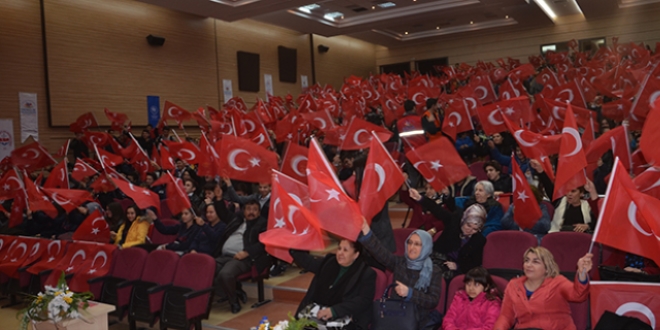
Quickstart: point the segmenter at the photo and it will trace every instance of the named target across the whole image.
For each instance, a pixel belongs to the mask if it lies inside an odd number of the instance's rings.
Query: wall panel
[[[386,49],[382,47],[356,39],[344,36],[326,37],[314,35],[315,68],[316,74],[316,81],[322,85],[329,84],[333,86],[337,89],[341,87],[346,77],[353,75],[367,77],[371,74],[377,74],[378,70],[375,64],[376,54],[376,49]],[[319,53],[317,49],[320,44],[329,47],[329,51],[325,53]]]
[[[583,39],[601,37],[607,37],[610,44],[612,36],[619,36],[619,43],[628,42],[644,42],[654,47],[656,41],[660,41],[660,21],[656,19],[660,13],[660,9],[653,7],[642,7],[618,10],[614,16],[578,21],[571,21],[553,26],[535,29],[523,29],[512,27],[505,29],[506,33],[489,31],[484,31],[479,34],[461,34],[453,36],[441,42],[433,41],[411,45],[403,43],[400,47],[392,47],[388,49],[379,48],[377,52],[377,64],[381,65],[400,62],[409,61],[413,58],[420,60],[430,58],[448,56],[450,64],[464,62],[472,64],[479,60],[490,61],[509,56],[527,62],[529,55],[538,54],[541,44],[560,42],[576,39]]]

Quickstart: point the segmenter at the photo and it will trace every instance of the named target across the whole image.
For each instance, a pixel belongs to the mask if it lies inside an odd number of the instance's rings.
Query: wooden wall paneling
[[[379,72],[376,63],[376,49],[386,49],[381,46],[376,45],[346,36],[325,37],[318,35],[314,35],[315,68],[316,76],[316,81],[322,85],[327,84],[331,84],[334,88],[339,89],[343,83],[345,78],[353,75],[367,77],[371,74],[376,74]],[[319,53],[317,49],[320,44],[329,47],[329,51],[325,53]],[[312,83],[310,76],[310,86]]]
[[[43,56],[40,5],[38,0],[5,0],[0,2],[0,64],[0,113],[0,118],[13,120],[14,140],[16,148],[21,147],[20,136],[20,120],[18,96],[19,92],[37,93],[39,133],[39,141],[52,151],[56,151],[57,137],[64,134],[63,130],[52,130],[48,128],[48,118],[45,85],[45,73],[43,65]]]
[[[112,111],[127,113],[135,126],[147,125],[146,95],[159,95],[162,101],[169,100],[189,110],[208,104],[217,107],[218,93],[213,20],[186,14],[131,0],[45,0],[45,10],[52,120],[53,126],[67,125],[82,113],[93,110],[102,126],[110,124],[103,114],[103,108],[107,107]],[[150,33],[166,38],[164,46],[156,47],[148,45],[146,38]]]
[[[309,50],[309,39],[308,35],[294,31],[251,20],[244,20],[230,23],[216,20],[216,36],[218,44],[217,58],[218,62],[218,79],[232,79],[233,95],[242,97],[248,106],[254,105],[257,97],[266,100],[263,74],[271,74],[273,78],[273,91],[275,95],[285,96],[289,92],[295,97],[302,92],[300,78],[295,84],[279,82],[278,55],[278,46],[297,49],[297,67],[298,75],[308,75],[311,82],[311,60]],[[260,87],[258,93],[238,91],[238,76],[236,58],[236,51],[242,51],[260,54]]]
[[[446,56],[451,64],[463,62],[473,64],[479,60],[490,61],[509,56],[526,62],[529,55],[538,54],[541,44],[566,41],[573,39],[582,39],[600,37],[608,37],[608,44],[612,36],[619,36],[619,42],[644,42],[654,47],[656,41],[660,40],[660,23],[657,19],[660,9],[653,7],[644,6],[617,11],[615,15],[578,21],[571,21],[542,28],[522,30],[514,26],[505,28],[488,30],[477,33],[459,34],[445,38],[440,41],[431,41],[412,44],[402,43],[400,47],[379,48],[377,52],[377,61],[378,65],[407,61],[412,58],[423,59]]]

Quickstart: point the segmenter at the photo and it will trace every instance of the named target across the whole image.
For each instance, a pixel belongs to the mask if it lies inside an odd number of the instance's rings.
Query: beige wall
[[[232,79],[234,96],[241,96],[249,106],[258,98],[265,98],[263,74],[272,74],[275,95],[291,94],[297,96],[301,91],[300,75],[307,75],[312,85],[310,42],[309,35],[250,20],[230,23],[186,14],[131,0],[44,0],[51,110],[50,125],[47,101],[39,0],[0,0],[0,114],[0,118],[13,118],[15,138],[20,138],[18,92],[38,93],[40,141],[53,153],[71,136],[67,125],[84,112],[93,111],[102,125],[109,124],[103,113],[103,108],[128,114],[135,127],[147,124],[146,95],[159,95],[162,103],[167,99],[189,110],[206,105],[217,107],[222,103],[221,80]],[[345,77],[351,74],[366,75],[375,71],[375,45],[346,37],[324,38],[323,43],[331,47],[331,53],[316,57],[317,80],[339,86]],[[260,91],[256,93],[238,92],[236,51],[260,53]],[[279,45],[297,49],[297,83],[281,83],[279,79],[277,49]],[[150,47],[144,38],[150,34],[166,37],[164,47]]]
[[[509,56],[527,62],[528,56],[538,54],[540,50],[540,45],[544,44],[599,37],[607,37],[607,42],[611,43],[611,37],[618,36],[620,42],[645,42],[655,49],[655,42],[660,40],[660,22],[657,18],[660,14],[660,10],[650,10],[645,7],[618,10],[616,16],[569,22],[544,28],[524,30],[512,26],[506,33],[495,34],[485,31],[478,36],[468,37],[458,35],[447,40],[424,43],[411,46],[404,44],[400,47],[377,50],[377,64],[382,65],[410,61],[414,59],[421,60],[442,57],[447,57],[451,64],[463,62],[473,64],[479,60],[492,61]]]

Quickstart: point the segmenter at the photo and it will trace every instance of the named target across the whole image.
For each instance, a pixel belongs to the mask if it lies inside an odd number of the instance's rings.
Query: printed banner
[[[267,95],[274,95],[273,90],[273,86],[272,75],[270,74],[264,74],[264,80],[265,90]]]
[[[305,75],[301,75],[301,83],[302,91],[305,92],[309,86],[308,83],[308,77]]]
[[[222,80],[223,84],[223,92],[224,102],[226,103],[229,99],[233,98],[233,96],[232,81],[229,79],[224,79]]]
[[[29,136],[32,136],[34,140],[38,141],[38,118],[37,95],[36,93],[19,93],[20,122],[21,128],[21,143],[25,142]]]
[[[160,101],[159,96],[147,96],[148,123],[153,127],[157,126],[160,119]]]
[[[0,160],[4,159],[5,157],[10,156],[11,152],[15,149],[13,126],[13,119],[0,119]]]

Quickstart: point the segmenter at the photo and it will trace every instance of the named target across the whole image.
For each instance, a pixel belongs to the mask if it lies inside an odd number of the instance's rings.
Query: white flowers
[[[285,330],[288,328],[289,322],[288,320],[283,320],[276,324],[272,329],[273,330]]]
[[[71,291],[65,290],[67,291],[56,291],[53,293],[54,297],[48,304],[47,308],[48,312],[48,317],[56,323],[62,322],[63,317],[74,318],[78,316],[76,310],[69,311],[71,305],[69,304],[73,301],[72,297],[74,293]]]

